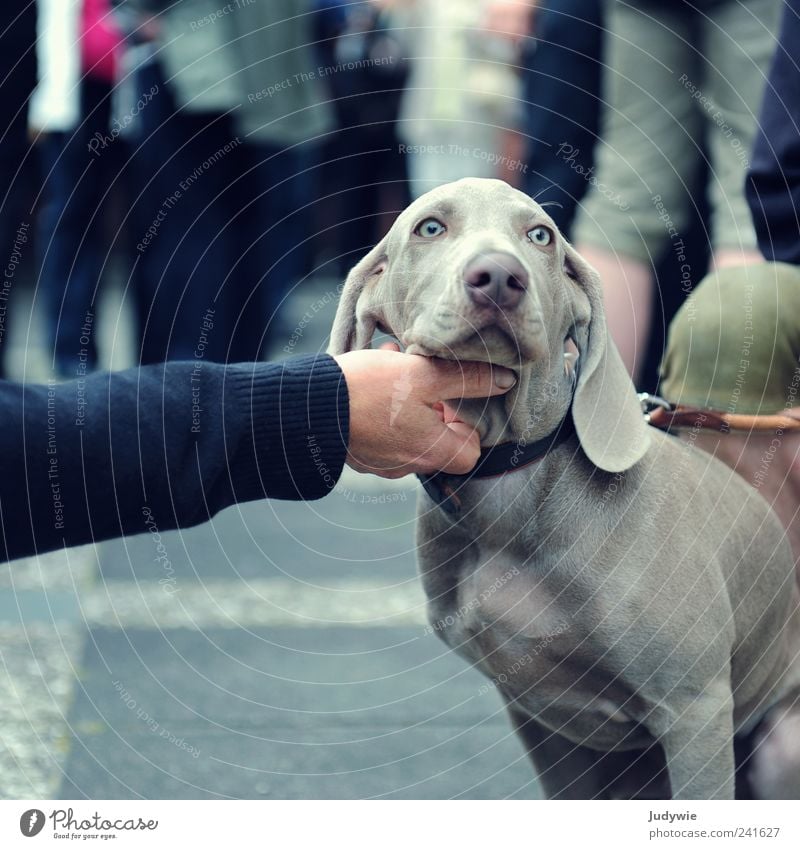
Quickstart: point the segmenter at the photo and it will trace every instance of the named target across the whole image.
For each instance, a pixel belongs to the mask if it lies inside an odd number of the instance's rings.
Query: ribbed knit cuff
[[[295,357],[279,364],[253,364],[228,366],[225,399],[226,418],[250,419],[250,427],[241,427],[240,440],[229,468],[236,502],[265,498],[312,500],[327,495],[337,482],[345,462],[349,435],[349,401],[345,378],[336,361],[328,355]]]

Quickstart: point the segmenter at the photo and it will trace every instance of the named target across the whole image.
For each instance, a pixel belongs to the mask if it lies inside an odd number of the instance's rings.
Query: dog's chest
[[[502,626],[534,639],[541,639],[553,633],[571,614],[566,608],[567,596],[560,591],[559,579],[552,572],[548,554],[553,545],[541,544],[541,530],[531,504],[524,473],[498,479],[474,481],[458,493],[461,503],[461,515],[445,519],[453,533],[440,534],[439,523],[429,529],[422,518],[422,539],[433,538],[431,563],[421,562],[423,584],[429,599],[429,609],[434,626],[443,638],[458,651],[477,662],[473,642],[480,635]],[[435,540],[446,538],[455,540],[453,556],[444,555],[452,546],[439,546]],[[442,519],[444,515],[434,508],[434,518]]]
[[[578,595],[558,579],[538,570],[535,556],[526,560],[511,546],[498,551],[484,550],[473,566],[464,568],[452,605],[439,612],[433,625],[447,644],[478,667],[508,701],[512,701],[551,728],[576,740],[587,741],[598,748],[613,747],[626,735],[629,741],[641,742],[636,716],[643,711],[632,690],[619,681],[602,660],[604,654],[589,623],[596,622],[596,612],[579,601]]]
[[[633,715],[640,713],[641,705],[631,702],[632,694],[603,662],[603,629],[596,628],[604,613],[588,589],[578,566],[565,563],[562,547],[546,536],[549,530],[536,522],[536,515],[525,515],[523,505],[531,499],[515,498],[513,490],[487,492],[471,491],[468,496],[484,503],[468,527],[471,540],[462,553],[445,564],[431,564],[430,574],[422,576],[429,596],[430,620],[435,631],[452,648],[482,670],[504,697],[564,734],[581,739],[593,739],[599,748],[616,745],[621,736],[632,733]],[[447,585],[440,580],[447,569],[450,573]]]

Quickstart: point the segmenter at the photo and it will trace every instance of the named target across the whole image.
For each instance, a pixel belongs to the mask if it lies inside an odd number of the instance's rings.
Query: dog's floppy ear
[[[386,248],[388,236],[383,238],[374,248],[351,269],[344,284],[332,329],[328,353],[334,355],[370,347],[378,318],[374,310],[372,291],[380,276],[385,273],[388,263]]]
[[[565,241],[566,273],[579,284],[588,298],[591,311],[589,323],[575,329],[575,341],[579,351],[578,377],[572,405],[573,419],[583,451],[595,466],[609,472],[622,472],[634,465],[645,453],[650,443],[650,437],[634,387],[617,349],[609,335],[606,323],[599,274]]]

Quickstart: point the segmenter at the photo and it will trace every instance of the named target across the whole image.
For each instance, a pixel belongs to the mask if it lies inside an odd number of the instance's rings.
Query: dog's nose
[[[502,309],[512,309],[518,305],[528,287],[528,275],[520,261],[510,253],[497,251],[478,254],[467,263],[463,273],[463,280],[469,296],[476,305],[481,307],[495,305]]]

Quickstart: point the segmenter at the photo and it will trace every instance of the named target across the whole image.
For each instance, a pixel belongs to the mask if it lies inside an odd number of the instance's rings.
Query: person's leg
[[[616,1],[608,9],[607,67],[603,90],[605,98],[601,138],[596,151],[597,169],[586,177],[592,187],[575,222],[575,239],[578,249],[602,275],[609,328],[629,371],[636,377],[637,367],[646,355],[654,296],[653,265],[666,248],[680,249],[692,200],[688,191],[700,157],[695,140],[701,120],[680,74],[689,79],[698,60],[693,45],[693,18],[682,3],[674,7],[648,6],[645,11]]]
[[[712,165],[709,188],[714,268],[718,269],[763,261],[756,244],[756,237],[744,191],[745,178],[755,137],[759,111],[770,63],[776,46],[776,34],[782,5],[781,0],[750,0],[746,4],[730,0],[713,5],[706,16],[702,16],[705,50],[702,113],[705,120],[708,145]]]
[[[225,200],[236,241],[236,255],[225,281],[224,292],[236,324],[230,343],[229,360],[258,360],[272,342],[284,343],[285,330],[282,315],[287,297],[305,273],[304,253],[309,250],[311,230],[309,224],[313,216],[314,182],[318,173],[315,164],[318,151],[304,145],[287,148],[262,143],[247,145],[243,151],[243,173],[231,186]]]
[[[18,113],[14,115],[15,105],[10,103],[11,117],[5,129],[3,141],[0,145],[0,254],[4,259],[4,275],[0,283],[0,379],[5,377],[5,354],[13,311],[12,303],[17,301],[14,291],[19,287],[21,276],[18,272],[20,265],[25,262],[31,243],[31,223],[23,192],[26,183],[23,170],[28,152],[27,127],[27,109],[21,106]]]
[[[651,264],[629,256],[622,255],[611,250],[586,244],[578,247],[581,254],[598,272],[602,280],[608,330],[618,349],[626,367],[636,382],[639,369],[645,357],[651,324],[654,298],[654,284]]]
[[[333,204],[337,217],[329,238],[335,246],[336,265],[341,274],[346,274],[374,243],[372,236],[377,213],[377,190],[375,184],[379,179],[382,152],[372,150],[365,128],[355,125],[356,117],[347,111],[347,124],[336,133],[336,140],[326,169],[330,175],[327,185],[332,196]]]
[[[57,368],[64,376],[71,377],[95,367],[97,362],[95,323],[97,296],[108,253],[104,212],[112,176],[112,152],[108,150],[93,154],[88,143],[95,133],[107,134],[109,130],[111,96],[108,84],[85,77],[81,82],[81,125],[76,129],[63,153],[70,181],[74,180],[54,236],[64,242],[55,255],[67,256],[69,266],[56,269],[48,279],[57,286],[51,293],[51,316],[56,319],[54,331],[54,350]]]
[[[39,221],[37,242],[40,255],[39,290],[45,318],[48,352],[54,370],[63,377],[74,377],[76,373],[82,325],[85,317],[87,299],[91,301],[92,278],[97,276],[95,242],[96,206],[92,205],[96,166],[87,161],[83,134],[77,129],[73,131],[48,133],[38,140],[43,179],[43,200]],[[94,346],[91,337],[87,346],[87,368],[93,367],[95,362]]]
[[[546,0],[536,7],[534,40],[525,52],[523,79],[524,114],[523,128],[528,137],[528,148],[525,190],[541,203],[553,203],[547,211],[568,238],[578,204],[590,186],[586,177],[593,165],[600,111],[600,82],[602,74],[603,0]]]
[[[142,138],[134,156],[138,176],[137,235],[138,278],[141,285],[140,300],[141,364],[160,362],[166,359],[201,359],[224,362],[232,324],[230,313],[218,300],[220,290],[231,265],[231,232],[221,197],[230,184],[234,158],[241,153],[229,118],[213,113],[197,114],[178,109],[156,65],[145,67],[140,74],[142,91],[158,83],[158,92],[141,112]],[[211,323],[206,317],[209,310],[214,310]]]
[[[741,248],[719,248],[714,251],[712,259],[712,269],[717,270],[745,265],[761,263],[764,259],[760,252],[755,248],[747,249],[743,247]]]
[[[5,272],[0,282],[0,378],[5,377],[5,355],[10,327],[13,322],[13,304],[19,300],[14,294],[22,282],[32,247],[32,224],[29,202],[30,176],[35,174],[28,137],[28,101],[36,85],[37,67],[35,44],[37,35],[37,16],[34,4],[4,3],[0,8],[0,54],[3,58],[3,118],[0,147],[0,252]]]

